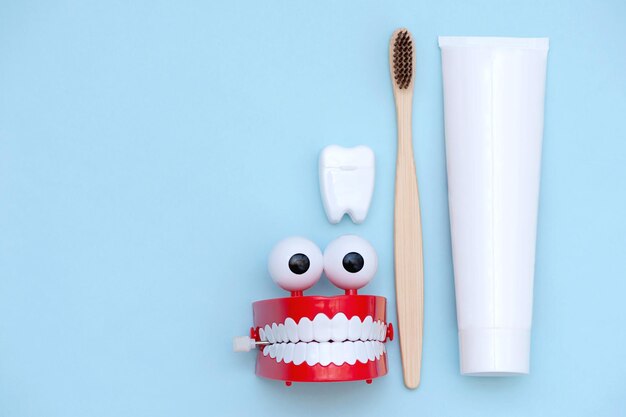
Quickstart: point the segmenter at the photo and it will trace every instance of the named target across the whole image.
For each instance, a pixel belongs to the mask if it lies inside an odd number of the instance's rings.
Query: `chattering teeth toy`
[[[378,264],[376,252],[369,242],[355,235],[344,235],[330,243],[324,253],[310,240],[300,237],[290,237],[279,242],[273,249],[269,257],[268,268],[273,281],[282,288],[291,293],[290,297],[262,300],[253,303],[253,326],[250,330],[250,336],[236,337],[233,342],[234,351],[249,351],[258,346],[256,369],[257,376],[284,381],[288,387],[293,382],[331,382],[364,380],[369,384],[373,379],[387,374],[387,362],[385,342],[393,339],[393,326],[386,322],[386,299],[380,296],[360,295],[356,292],[368,283],[376,273]],[[303,292],[318,282],[323,271],[334,285],[346,291],[344,295],[330,296],[304,296]]]

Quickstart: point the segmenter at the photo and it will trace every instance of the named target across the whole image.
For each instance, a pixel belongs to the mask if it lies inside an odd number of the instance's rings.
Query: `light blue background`
[[[187,2],[3,2],[0,6],[0,416],[121,416],[314,415],[513,416],[544,415],[626,416],[626,266],[626,4],[622,1],[529,1]],[[531,375],[507,380],[460,377],[449,235],[438,35],[550,36],[551,45],[548,68],[545,133],[538,235]],[[389,35],[399,26],[408,26],[416,38],[417,64],[414,137],[424,225],[426,314],[422,386],[415,392],[403,388],[397,340],[389,345],[390,373],[370,386],[360,383],[285,386],[254,376],[254,354],[232,354],[231,337],[246,333],[252,321],[251,301],[283,295],[266,274],[266,255],[277,239],[297,233],[312,238],[322,247],[341,234],[355,232],[371,240],[380,253],[380,270],[366,292],[389,297],[389,318],[395,322],[392,252],[392,221],[395,154],[395,122],[387,59]],[[373,204],[365,225],[355,226],[346,219],[336,227],[326,222],[319,196],[316,163],[320,149],[330,143],[370,145],[376,152],[378,173]],[[339,293],[324,279],[312,293]]]

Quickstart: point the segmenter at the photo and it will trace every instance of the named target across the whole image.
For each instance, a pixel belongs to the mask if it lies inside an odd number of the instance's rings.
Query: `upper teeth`
[[[320,186],[323,203],[329,222],[334,224],[339,222],[345,213],[348,213],[354,223],[362,223],[366,218],[374,188],[375,162],[374,152],[367,146],[359,146],[352,148],[345,148],[335,145],[330,145],[322,150],[319,160],[319,168]]]
[[[381,321],[373,321],[372,317],[368,316],[361,320],[357,315],[348,320],[344,313],[338,313],[331,319],[323,313],[318,313],[312,321],[306,317],[301,318],[298,323],[290,317],[286,318],[284,323],[276,323],[268,324],[259,330],[259,335],[262,341],[268,341],[272,343],[293,342],[291,343],[315,341],[319,342],[354,340],[366,341],[371,340],[385,342],[387,333],[387,325]]]

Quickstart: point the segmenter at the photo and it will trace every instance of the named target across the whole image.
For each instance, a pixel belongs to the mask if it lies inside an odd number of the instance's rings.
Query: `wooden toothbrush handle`
[[[423,326],[423,260],[422,230],[416,172],[413,154],[411,127],[411,97],[407,94],[403,94],[396,98],[398,127],[398,147],[396,173],[394,228],[394,241],[396,296],[399,337],[405,384],[408,388],[415,389],[420,385]]]

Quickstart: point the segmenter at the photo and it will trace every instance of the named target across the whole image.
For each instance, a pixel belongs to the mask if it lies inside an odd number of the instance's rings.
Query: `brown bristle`
[[[399,89],[404,89],[409,87],[412,78],[413,64],[413,52],[412,41],[408,31],[403,30],[396,35],[393,47],[393,72],[395,81]]]

